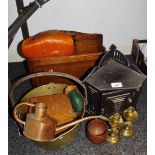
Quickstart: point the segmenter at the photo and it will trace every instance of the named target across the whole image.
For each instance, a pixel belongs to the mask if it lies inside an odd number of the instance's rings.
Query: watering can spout
[[[78,120],[68,123],[64,125],[62,125],[58,127],[56,127],[55,132],[60,132],[60,131],[68,128],[75,125],[80,123],[86,121],[93,119],[98,119],[96,118],[101,119],[105,121],[109,121],[109,119],[101,115],[97,116],[88,116],[84,118],[82,118]]]

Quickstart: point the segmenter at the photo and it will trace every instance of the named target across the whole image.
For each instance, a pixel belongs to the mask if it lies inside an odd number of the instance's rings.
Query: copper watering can
[[[26,137],[36,141],[50,141],[54,139],[57,132],[61,131],[77,124],[84,121],[97,118],[101,119],[105,121],[109,121],[108,118],[98,115],[100,116],[90,116],[68,123],[67,124],[56,127],[56,120],[55,120],[47,115],[46,113],[47,111],[47,107],[45,103],[39,103],[33,104],[26,102],[21,102],[23,103],[19,103],[16,107],[15,105],[14,113],[14,117],[16,121],[24,125],[24,128],[23,133]],[[35,111],[34,113],[30,113],[26,115],[26,122],[25,122],[18,117],[17,112],[17,108],[23,105],[27,105],[35,107]]]

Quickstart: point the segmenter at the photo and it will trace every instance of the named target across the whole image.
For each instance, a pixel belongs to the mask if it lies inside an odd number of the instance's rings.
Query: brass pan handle
[[[15,96],[14,92],[17,87],[18,86],[22,83],[30,79],[37,78],[35,77],[49,76],[53,76],[65,78],[71,80],[72,80],[77,83],[83,88],[85,95],[84,102],[85,100],[85,105],[89,104],[87,102],[87,91],[85,86],[82,81],[81,81],[77,78],[71,75],[65,73],[59,72],[37,72],[39,73],[34,73],[26,76],[17,81],[12,88],[10,92],[10,97],[11,105],[13,108],[16,104],[16,102],[14,100],[14,96]]]
[[[14,109],[13,113],[14,117],[17,122],[22,124],[25,125],[25,122],[20,119],[19,118],[17,114],[17,108],[23,105],[28,105],[34,107],[36,105],[32,104],[31,104],[27,102],[22,102],[18,104],[17,104]]]

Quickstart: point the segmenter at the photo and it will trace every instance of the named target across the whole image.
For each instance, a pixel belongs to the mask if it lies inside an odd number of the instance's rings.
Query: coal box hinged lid
[[[145,80],[146,78],[146,76],[137,72],[130,68],[118,62],[113,60],[109,60],[107,63],[102,66],[92,74],[85,79],[85,83],[87,83],[93,87],[101,91],[101,92],[117,90],[135,90],[139,89]]]

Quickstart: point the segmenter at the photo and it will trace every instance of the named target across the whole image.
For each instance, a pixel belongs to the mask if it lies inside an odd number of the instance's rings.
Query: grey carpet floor
[[[142,92],[139,97],[139,99],[137,105],[137,110],[139,114],[139,118],[137,122],[134,123],[134,128],[136,133],[133,137],[129,138],[126,138],[122,137],[120,143],[116,145],[112,145],[106,142],[103,143],[98,145],[94,144],[93,144],[86,138],[85,127],[86,123],[81,123],[81,124],[78,135],[77,136],[73,143],[66,147],[62,149],[58,150],[51,150],[53,151],[46,150],[37,145],[36,143],[22,136],[19,136],[18,131],[18,126],[16,123],[9,114],[8,119],[8,154],[11,155],[65,155],[146,155],[147,153],[147,82],[145,82],[143,88]],[[10,80],[12,83],[21,77],[26,75],[27,71],[25,67],[25,63],[21,62],[17,62],[19,63],[9,63],[9,72],[8,72]],[[27,84],[23,87],[27,88],[29,84]],[[12,108],[8,110],[12,111]]]

